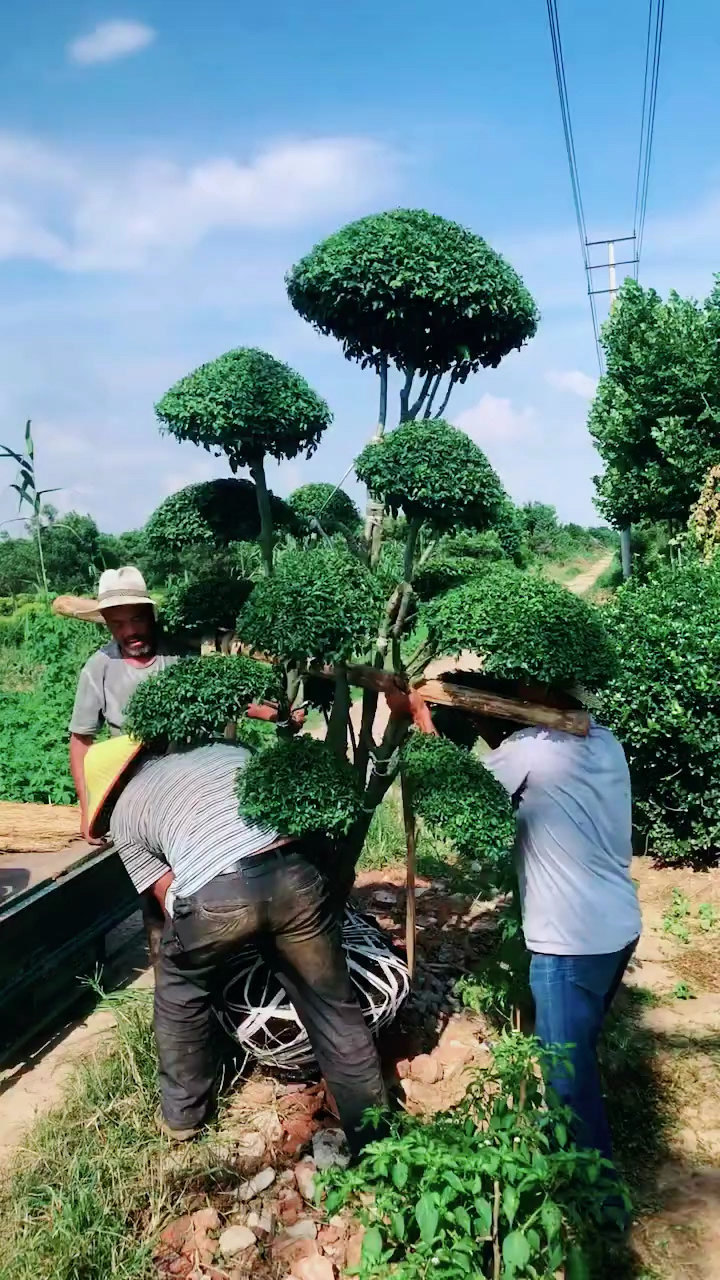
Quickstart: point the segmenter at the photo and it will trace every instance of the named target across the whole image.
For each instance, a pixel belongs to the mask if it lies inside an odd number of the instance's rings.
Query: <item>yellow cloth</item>
[[[141,750],[143,745],[124,734],[92,745],[85,756],[84,770],[87,798],[89,834],[94,838],[107,832],[108,803],[126,772]]]

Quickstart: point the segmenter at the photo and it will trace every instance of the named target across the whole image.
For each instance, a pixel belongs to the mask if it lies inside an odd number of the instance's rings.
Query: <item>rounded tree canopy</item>
[[[257,756],[238,774],[237,787],[240,814],[245,818],[271,827],[282,835],[301,837],[317,833],[338,836],[346,834],[359,815],[362,796],[361,783],[348,760],[337,758],[325,742],[305,736],[281,741]]]
[[[310,456],[331,420],[330,408],[300,375],[268,353],[252,348],[237,348],[200,367],[174,385],[155,406],[157,416],[168,432],[180,440],[202,445],[206,450],[226,454],[233,470],[256,463],[267,453],[277,458],[291,458],[302,452]]]
[[[296,489],[288,498],[288,505],[299,519],[304,521],[314,519],[319,520],[325,532],[332,533],[341,530],[353,530],[360,520],[360,514],[354,502],[342,489],[337,489],[330,483],[321,482],[307,484]]]
[[[377,632],[383,601],[380,585],[364,564],[338,543],[325,542],[312,549],[288,551],[280,560],[273,576],[257,582],[238,619],[238,632],[243,643],[283,661],[303,662],[307,661],[344,662],[366,650]]]
[[[495,566],[428,603],[423,612],[431,643],[438,654],[457,655],[466,649],[483,657],[483,669],[489,674],[511,680],[528,680],[560,687],[579,682],[591,690],[600,688],[613,676],[616,666],[615,653],[598,610],[557,584],[503,565]]]
[[[162,746],[170,742],[192,745],[210,741],[223,734],[227,723],[242,719],[250,701],[280,697],[281,689],[276,671],[270,665],[240,656],[213,655],[206,657],[185,659],[138,686],[128,705],[125,724],[128,734],[149,745]]]
[[[409,519],[418,518],[441,530],[463,525],[482,529],[488,527],[504,514],[508,500],[498,477],[482,451],[464,432],[440,419],[406,421],[380,440],[366,446],[355,465],[357,476],[366,484],[372,495],[383,502],[395,515],[401,508]]]
[[[510,350],[521,347],[536,331],[538,315],[534,300],[513,268],[480,237],[455,223],[426,211],[400,209],[364,218],[347,226],[318,245],[292,269],[286,280],[292,306],[319,331],[341,340],[346,357],[379,367],[384,357],[422,374],[452,372],[460,382],[479,367],[495,367]]]
[[[237,541],[251,541],[259,537],[260,525],[255,485],[249,480],[226,477],[188,486],[171,495],[160,504],[147,523],[145,533],[149,544],[162,550],[183,551],[193,546],[204,545],[217,549]],[[295,517],[286,503],[271,493],[270,500],[274,528],[292,530],[296,525]]]
[[[188,632],[202,635],[221,630],[233,630],[239,611],[247,599],[253,587],[252,581],[229,576],[226,568],[222,566],[215,568],[211,565],[202,575],[170,582],[165,593],[161,611],[162,624],[171,633]]]

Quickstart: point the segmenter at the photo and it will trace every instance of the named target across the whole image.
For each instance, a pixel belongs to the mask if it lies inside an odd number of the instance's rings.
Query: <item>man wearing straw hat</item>
[[[126,706],[139,683],[177,661],[180,654],[169,650],[162,640],[157,624],[154,605],[142,575],[136,567],[125,567],[107,570],[100,577],[97,600],[75,608],[75,616],[106,623],[113,639],[91,657],[80,674],[70,729],[70,765],[80,804],[82,834],[89,839],[84,777],[84,761],[88,751],[103,726],[107,726],[111,736],[121,735]]]
[[[138,892],[151,891],[167,916],[155,970],[154,1028],[158,1050],[161,1111],[158,1120],[162,1131],[178,1142],[193,1138],[208,1120],[212,1107],[217,1063],[212,1009],[226,962],[252,942],[284,986],[302,1022],[336,1104],[351,1150],[357,1152],[372,1134],[360,1126],[365,1109],[385,1104],[385,1092],[377,1051],[352,988],[342,946],[340,925],[325,877],[308,860],[300,843],[244,820],[238,812],[236,778],[250,757],[242,747],[220,743],[154,757],[125,735],[92,746],[85,757],[89,831],[95,839],[108,832]]]

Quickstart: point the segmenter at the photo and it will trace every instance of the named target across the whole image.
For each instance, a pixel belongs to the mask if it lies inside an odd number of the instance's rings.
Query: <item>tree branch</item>
[[[447,406],[456,382],[455,374],[451,374],[449,383],[446,395],[440,407],[436,416],[441,419],[447,407]]]
[[[415,419],[421,409],[430,389],[431,384],[435,375],[428,373],[424,381],[419,395],[417,399],[408,411],[408,418]]]
[[[405,383],[400,393],[400,404],[401,408],[400,415],[400,422],[406,421],[409,417],[409,399],[415,374],[415,369],[410,365],[406,371]]]
[[[260,521],[260,542],[264,563],[265,573],[270,577],[273,572],[273,526],[271,509],[265,474],[263,461],[262,457],[250,465],[249,469],[256,486],[256,496]]]
[[[347,756],[347,729],[351,700],[346,668],[344,664],[337,664],[336,668],[335,689],[334,698],[329,720],[326,740],[329,747],[337,757],[344,760]]]
[[[439,388],[442,376],[442,371],[436,375],[436,376],[428,401],[425,408],[424,419],[427,420],[431,418],[432,414],[432,406],[436,395]]]

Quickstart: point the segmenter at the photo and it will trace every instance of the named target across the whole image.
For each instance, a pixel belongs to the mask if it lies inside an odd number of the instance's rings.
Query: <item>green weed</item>
[[[663,917],[663,930],[684,943],[688,943],[690,938],[689,921],[691,911],[690,902],[686,894],[677,888],[673,888],[671,904]]]

